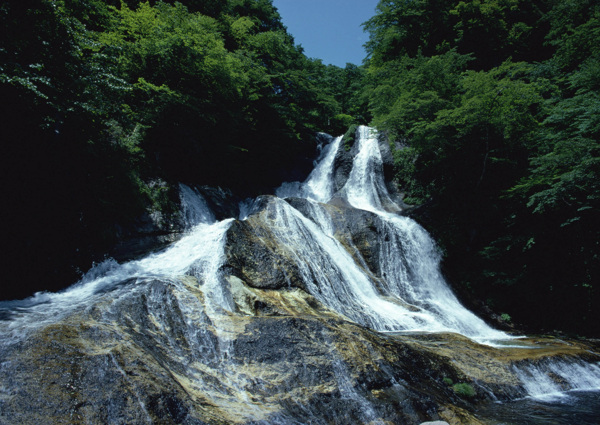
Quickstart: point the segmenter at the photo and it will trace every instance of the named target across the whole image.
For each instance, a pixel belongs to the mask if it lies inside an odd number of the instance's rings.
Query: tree
[[[365,90],[375,125],[406,146],[395,153],[398,176],[410,202],[425,205],[415,210],[445,248],[445,268],[452,279],[495,308],[509,313],[515,320],[538,327],[549,326],[572,330],[584,322],[589,333],[600,331],[592,318],[599,305],[598,276],[598,166],[600,63],[600,12],[597,3],[587,0],[554,1],[550,0],[469,0],[438,3],[437,27],[431,27],[423,17],[433,12],[433,1],[403,2],[380,1],[377,15],[364,24],[371,33],[369,42],[368,83]],[[542,313],[549,308],[557,313],[551,318]]]

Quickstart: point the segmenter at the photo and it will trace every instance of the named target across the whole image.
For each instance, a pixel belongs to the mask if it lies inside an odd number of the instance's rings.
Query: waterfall
[[[333,196],[334,159],[340,148],[341,138],[335,139],[325,151],[323,157],[305,182],[284,185],[277,191],[278,195],[304,198],[312,202],[311,215],[312,222],[287,204],[279,202],[275,216],[282,231],[276,233],[282,245],[294,247],[299,263],[303,265],[303,274],[311,293],[325,304],[355,321],[379,331],[398,332],[457,332],[483,343],[494,344],[495,340],[510,339],[508,335],[492,328],[460,304],[446,283],[439,269],[440,258],[434,243],[426,231],[413,220],[387,211],[384,206],[393,205],[383,180],[383,164],[376,130],[361,125],[358,130],[358,148],[347,181],[338,195],[355,208],[371,212],[378,217],[380,237],[382,244],[379,267],[384,277],[385,291],[378,290],[372,279],[335,238],[328,214],[318,202],[328,202]]]
[[[548,358],[549,359],[543,359],[537,363],[528,363],[520,365],[514,365],[513,367],[523,386],[526,395],[533,398],[544,400],[551,400],[566,397],[569,391],[596,391],[600,390],[600,363],[588,363],[581,360],[572,360]]]
[[[185,226],[188,230],[200,223],[207,224],[213,224],[216,220],[214,215],[208,206],[206,201],[198,191],[197,189],[193,189],[186,185],[180,183],[180,199],[182,207],[182,216]]]
[[[274,195],[239,202],[237,217],[218,221],[199,190],[180,184],[181,220],[187,227],[179,240],[162,250],[122,264],[110,259],[95,266],[76,284],[58,293],[39,293],[25,300],[0,302],[0,420],[27,414],[22,406],[35,399],[29,419],[65,411],[71,419],[79,415],[89,422],[281,424],[416,423],[455,402],[441,397],[450,391],[443,379],[445,373],[471,380],[474,386],[512,398],[547,399],[572,391],[600,391],[600,364],[582,360],[595,354],[553,348],[552,357],[504,354],[514,337],[490,327],[460,303],[441,274],[439,250],[425,229],[403,214],[386,189],[381,143],[375,130],[361,125],[352,151],[344,149],[341,137],[321,137],[325,142],[314,168],[304,182],[284,182]],[[454,357],[448,355],[449,346],[465,351]],[[490,367],[489,374],[472,372]]]

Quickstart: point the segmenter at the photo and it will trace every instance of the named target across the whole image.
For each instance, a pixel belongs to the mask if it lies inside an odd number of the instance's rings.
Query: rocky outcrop
[[[481,388],[507,389],[519,387],[509,366],[516,359],[547,356],[550,352],[538,349],[527,352],[505,351],[482,347],[456,335],[397,335],[376,333],[342,319],[299,288],[257,289],[230,275],[226,278],[237,312],[213,311],[203,283],[187,276],[176,281],[160,280],[127,283],[114,291],[98,296],[92,305],[78,309],[55,323],[46,325],[31,333],[23,344],[10,344],[3,350],[0,371],[0,422],[15,424],[89,423],[236,424],[308,423],[321,424],[375,423],[416,425],[426,421],[444,421],[455,424],[488,423],[470,413],[477,402],[490,397]],[[474,398],[462,398],[446,383],[448,379],[458,382],[469,382],[479,390]],[[553,355],[577,355],[585,352],[586,346],[554,343]]]
[[[512,346],[499,348],[481,344],[447,329],[472,329],[449,326],[462,320],[473,325],[478,319],[456,303],[450,313],[433,305],[453,302],[451,297],[435,297],[448,289],[443,285],[427,286],[438,279],[434,246],[425,231],[420,231],[405,217],[356,209],[342,195],[327,204],[296,198],[259,197],[245,207],[244,220],[229,219],[214,223],[216,217],[237,216],[237,199],[225,190],[189,189],[203,194],[185,218],[194,228],[167,250],[128,264],[111,264],[63,294],[39,294],[35,300],[0,307],[0,424],[110,423],[284,425],[408,424],[497,424],[493,411],[480,408],[498,401],[511,401],[528,396],[527,381],[543,373],[544,385],[569,390],[569,376],[562,372],[597,373],[598,347],[588,343],[547,339],[510,339],[500,332],[503,342]],[[498,333],[487,327],[478,334],[494,339]],[[444,313],[449,320],[435,322]]]
[[[268,213],[264,211],[245,221],[235,221],[227,233],[226,255],[228,259],[227,266],[232,274],[247,282],[253,287],[264,289],[299,288],[305,288],[299,274],[298,267],[289,249],[273,243],[274,237],[266,221],[261,218]]]

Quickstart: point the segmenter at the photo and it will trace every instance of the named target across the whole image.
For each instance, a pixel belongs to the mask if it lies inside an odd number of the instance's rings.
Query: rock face
[[[483,403],[521,399],[544,386],[553,391],[583,388],[600,380],[598,349],[592,345],[548,339],[515,340],[490,328],[458,304],[440,280],[435,264],[435,250],[424,232],[383,205],[356,208],[356,192],[369,194],[365,187],[347,187],[357,171],[356,156],[368,148],[361,138],[353,160],[341,186],[319,184],[319,176],[335,179],[336,169],[313,176],[311,193],[316,197],[321,187],[334,187],[328,202],[317,202],[311,198],[263,196],[235,211],[226,192],[201,189],[188,191],[199,196],[186,207],[191,228],[167,249],[144,258],[119,265],[109,262],[64,293],[44,294],[22,302],[0,304],[0,424],[242,424],[246,425],[289,424],[486,424],[495,421],[477,410]],[[504,338],[509,347],[474,342],[487,337]],[[377,156],[369,160],[381,169]],[[217,219],[228,215],[245,219]],[[577,381],[571,374],[588,376]],[[311,192],[299,185],[299,193]]]
[[[298,266],[294,260],[293,253],[286,247],[279,246],[272,242],[274,238],[272,231],[268,225],[268,212],[262,211],[259,215],[252,217],[245,221],[237,221],[233,223],[227,235],[226,254],[228,258],[227,264],[231,269],[231,273],[254,287],[262,289],[305,288],[299,276]]]
[[[93,307],[74,311],[58,323],[42,327],[28,338],[24,345],[12,346],[3,354],[1,417],[7,423],[177,423],[291,423],[300,418],[313,419],[321,423],[365,423],[384,416],[394,423],[414,423],[419,417],[436,414],[436,398],[450,395],[445,388],[425,373],[422,355],[410,347],[341,320],[300,290],[260,290],[248,287],[234,277],[229,278],[241,314],[206,315],[201,285],[189,277],[176,282],[151,281],[133,286],[129,285],[98,298]],[[401,400],[401,406],[391,406],[390,400]],[[436,369],[448,367],[440,364]]]
[[[520,391],[518,381],[509,366],[514,359],[532,356],[531,352],[518,354],[482,347],[456,335],[408,336],[380,334],[342,319],[299,288],[257,289],[232,276],[226,276],[236,307],[235,313],[209,311],[202,283],[190,277],[169,281],[129,282],[110,292],[96,296],[92,305],[75,309],[59,321],[39,327],[22,342],[11,344],[4,341],[1,366],[0,423],[15,424],[91,423],[230,424],[293,424],[298,423],[333,424],[418,424],[428,420],[446,420],[450,423],[483,424],[470,413],[477,402],[490,398],[484,391],[478,392],[475,398],[462,398],[443,380],[465,381],[500,394]],[[583,355],[586,347],[561,344],[553,348],[555,355]],[[538,349],[533,357],[549,355]]]

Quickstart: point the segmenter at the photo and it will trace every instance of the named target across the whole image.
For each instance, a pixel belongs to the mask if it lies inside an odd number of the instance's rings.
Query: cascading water
[[[222,260],[224,236],[232,219],[219,222],[215,221],[214,216],[201,196],[188,187],[181,184],[181,198],[185,220],[188,227],[186,235],[164,251],[152,254],[140,260],[119,264],[110,259],[92,268],[78,283],[63,291],[56,293],[39,293],[28,299],[17,301],[0,302],[0,310],[11,318],[10,322],[0,322],[0,331],[13,330],[18,334],[29,329],[35,329],[44,324],[53,323],[78,308],[83,308],[97,300],[99,296],[121,285],[134,281],[142,282],[156,278],[182,276],[186,274],[193,274],[202,282],[206,282],[206,286],[214,289],[212,295],[222,307],[229,306],[216,280],[218,276],[216,272]]]
[[[423,330],[450,331],[426,312],[417,312],[411,311],[400,303],[385,299],[376,289],[367,274],[355,262],[351,256],[335,238],[322,230],[328,226],[324,213],[320,226],[308,219],[298,211],[282,200],[278,200],[273,207],[274,222],[271,229],[279,245],[293,247],[291,251],[295,257],[295,262],[300,266],[300,272],[309,292],[326,305],[356,322],[380,331]],[[319,205],[313,207],[318,211]]]
[[[184,222],[186,228],[189,229],[201,223],[210,224],[216,222],[216,218],[208,206],[204,198],[200,194],[197,189],[193,189],[186,185],[180,183],[180,197],[182,209],[182,214]]]
[[[445,282],[439,269],[439,256],[431,238],[414,220],[386,211],[383,207],[393,205],[383,179],[383,165],[376,131],[362,125],[358,130],[358,150],[346,183],[339,195],[355,208],[371,212],[378,217],[382,241],[380,268],[385,287],[384,291],[377,290],[373,281],[335,238],[328,214],[317,202],[327,202],[334,196],[332,179],[334,159],[339,149],[341,138],[336,139],[325,152],[323,159],[303,184],[285,184],[277,193],[281,196],[305,198],[313,202],[310,215],[316,225],[286,203],[280,202],[275,215],[282,231],[277,233],[283,245],[295,247],[301,264],[305,265],[305,279],[311,293],[333,309],[360,323],[380,331],[443,332],[457,332],[481,342],[510,338],[507,334],[493,329],[461,305]]]
[[[252,381],[229,362],[233,341],[230,335],[236,324],[229,318],[235,308],[231,294],[220,269],[225,260],[224,251],[225,236],[233,218],[218,222],[199,192],[184,185],[180,185],[183,219],[187,229],[184,236],[170,247],[139,260],[121,264],[109,260],[95,267],[78,283],[62,292],[37,294],[28,300],[0,303],[0,309],[5,311],[10,320],[0,321],[0,353],[11,352],[36,331],[97,309],[98,304],[106,306],[94,318],[100,323],[122,326],[134,323],[132,331],[139,340],[138,332],[151,332],[152,338],[144,336],[136,343],[148,351],[162,353],[158,364],[176,374],[176,379],[190,384],[187,390],[209,395],[216,404],[244,406],[244,413],[238,416],[249,420],[262,417],[269,408],[264,406],[254,406],[244,389]],[[134,422],[153,423],[142,400],[143,389],[131,382],[140,410],[139,417]],[[131,381],[119,359],[111,353],[110,361],[124,381]],[[181,364],[186,365],[185,370],[181,371]]]
[[[600,364],[591,364],[580,360],[576,361],[561,359],[545,359],[536,364],[515,365],[514,370],[522,382],[527,395],[534,398],[543,399],[553,399],[557,397],[565,397],[568,391],[596,391],[600,390]]]
[[[402,209],[390,199],[383,176],[383,162],[376,130],[359,126],[352,164],[344,180],[337,176],[336,159],[343,154],[342,137],[329,139],[306,182],[285,183],[276,191],[277,197],[261,197],[240,203],[238,219],[217,220],[198,190],[179,185],[185,234],[167,249],[123,264],[110,260],[95,267],[78,283],[61,293],[41,293],[22,301],[0,302],[0,422],[15,413],[22,415],[21,406],[38,388],[23,389],[30,382],[44,383],[49,394],[34,417],[44,417],[46,406],[58,400],[54,411],[67,410],[70,419],[85,415],[89,400],[78,400],[76,387],[105,386],[94,397],[110,406],[90,422],[164,423],[201,423],[280,424],[413,423],[425,416],[417,411],[420,405],[430,414],[435,404],[447,404],[415,389],[424,382],[438,394],[444,394],[443,374],[452,370],[453,359],[438,368],[443,353],[421,362],[419,356],[428,354],[422,342],[454,332],[488,345],[482,351],[487,356],[513,337],[492,328],[460,304],[440,273],[440,256],[429,234],[412,219],[397,214]],[[576,390],[600,390],[600,366],[582,360],[548,359],[497,366],[515,380],[520,396],[539,397]],[[267,268],[281,269],[275,282],[260,282]],[[482,347],[460,336],[461,346]],[[58,372],[48,378],[48,361]],[[31,379],[39,368],[45,375]],[[257,258],[238,258],[240,252]],[[51,386],[62,381],[59,392]],[[257,268],[257,276],[245,269]],[[414,335],[426,333],[424,341]]]
[[[276,195],[281,198],[292,197],[299,197],[309,199],[318,202],[328,202],[334,194],[333,179],[333,165],[335,158],[343,137],[339,136],[332,141],[323,148],[320,157],[317,161],[313,170],[304,183],[296,182],[288,183],[290,182],[283,183],[276,191]]]
[[[354,159],[353,166],[347,181],[342,191],[350,204],[356,208],[379,213],[384,212],[384,204],[391,204],[392,202],[389,197],[383,178],[383,165],[380,150],[377,139],[377,133],[375,130],[365,126],[361,126],[357,129],[359,134],[358,141],[358,152]]]

